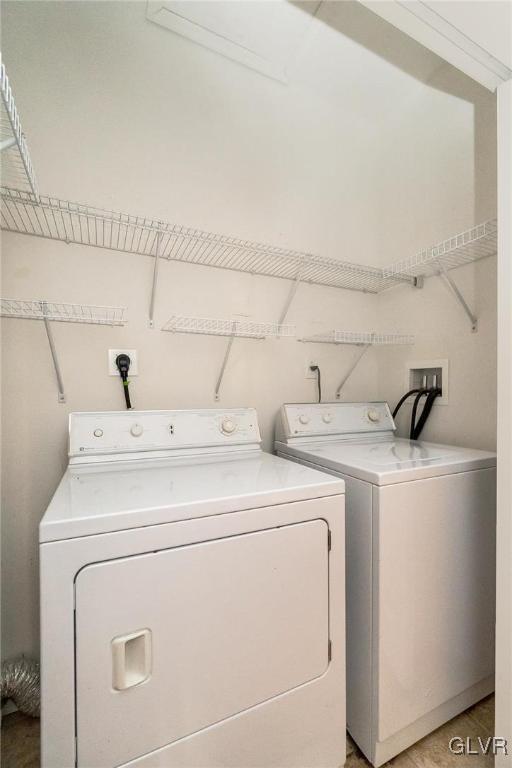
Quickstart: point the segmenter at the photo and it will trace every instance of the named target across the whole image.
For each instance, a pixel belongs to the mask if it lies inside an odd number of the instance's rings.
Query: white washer
[[[387,403],[294,404],[282,406],[276,433],[277,454],[345,479],[346,488],[347,639],[347,728],[369,760],[377,767],[493,690],[495,591],[495,453],[400,439],[394,436],[395,426]]]
[[[80,413],[70,415],[70,463],[40,525],[42,702],[42,768],[134,766],[148,768],[331,766],[337,768],[345,759],[344,500],[344,482],[262,452],[256,414],[251,408],[224,410]]]

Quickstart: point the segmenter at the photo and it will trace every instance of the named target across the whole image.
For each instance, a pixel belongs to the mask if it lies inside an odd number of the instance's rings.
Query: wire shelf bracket
[[[221,319],[184,316],[172,316],[162,328],[162,330],[177,333],[222,336],[227,337],[228,341],[214,391],[214,399],[219,402],[221,388],[235,338],[240,338],[262,340],[268,337],[295,337],[295,327],[291,325],[284,325],[279,323]]]
[[[91,305],[58,303],[41,300],[24,300],[1,298],[0,303],[0,316],[4,317],[39,320],[43,321],[48,341],[57,384],[59,403],[65,403],[66,399],[62,375],[51,326],[51,322],[67,322],[106,325],[125,325],[125,307],[110,307]]]
[[[289,292],[287,297],[281,314],[279,320],[279,324],[284,324],[289,311],[291,305],[294,299],[298,289],[301,281],[302,269],[302,265],[298,268],[296,276],[293,282],[290,287]]]
[[[372,345],[371,343],[366,343],[368,344],[361,345],[361,350],[357,355],[349,368],[343,377],[338,386],[335,393],[335,399],[341,399],[341,393],[346,383],[353,373],[358,366],[360,362]]]
[[[36,179],[25,136],[23,132],[18,112],[5,67],[0,57],[0,151],[2,155],[2,181],[21,190],[25,190],[33,195],[36,200],[38,199],[38,192]]]
[[[375,345],[413,345],[416,339],[411,335],[390,333],[360,332],[334,330],[324,333],[302,338],[301,341],[308,343],[324,343],[340,345],[349,345],[361,348],[340,382],[335,394],[336,399],[340,399],[342,391],[346,383],[353,373],[368,350]]]
[[[47,316],[47,307],[46,302],[42,302],[42,309],[44,316],[44,324],[48,340],[51,355],[56,377],[58,392],[58,403],[65,403],[66,400],[63,381],[60,367],[54,341],[53,334],[51,329],[50,322]]]
[[[223,379],[230,355],[236,332],[236,322],[233,322],[232,327],[232,332],[229,338],[217,380],[215,385],[214,398],[217,403],[220,399],[220,391]]]
[[[152,283],[149,308],[149,327],[154,329],[154,312],[156,296],[156,292],[158,279],[158,271],[161,247],[162,233],[158,232],[156,239],[155,247],[154,262]]]
[[[470,308],[463,295],[452,276],[447,271],[442,262],[439,262],[439,270],[438,274],[448,287],[456,300],[461,306],[470,322],[472,332],[477,332],[478,328],[478,321],[476,316]]]
[[[469,319],[472,331],[477,331],[477,319],[464,297],[453,278],[449,273],[452,269],[472,263],[496,254],[497,250],[497,219],[491,219],[483,223],[462,232],[436,245],[432,246],[409,258],[395,263],[384,269],[384,276],[389,277],[399,275],[408,276],[420,280],[429,276],[440,276],[447,285]]]

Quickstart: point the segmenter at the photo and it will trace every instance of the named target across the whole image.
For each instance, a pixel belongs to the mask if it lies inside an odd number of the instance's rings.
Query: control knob
[[[134,423],[130,428],[130,432],[133,437],[138,437],[142,435],[144,430],[143,426],[142,425],[138,423]]]
[[[325,413],[322,415],[322,419],[324,423],[328,424],[332,422],[332,415],[329,413]]]
[[[233,434],[237,428],[236,422],[229,418],[225,418],[221,423],[221,430],[224,434],[229,435]]]
[[[378,410],[374,409],[369,409],[367,412],[367,417],[370,421],[374,423],[378,423],[380,420],[380,414]]]
[[[299,417],[299,421],[302,425],[306,425],[309,423],[310,419],[308,415],[306,414],[301,414]]]

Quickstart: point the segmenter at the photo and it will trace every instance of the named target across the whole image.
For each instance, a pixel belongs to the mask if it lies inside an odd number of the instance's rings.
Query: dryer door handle
[[[152,635],[150,629],[142,629],[125,635],[116,637],[111,641],[112,653],[112,685],[114,690],[121,691],[134,687],[148,680],[151,674],[152,664]]]

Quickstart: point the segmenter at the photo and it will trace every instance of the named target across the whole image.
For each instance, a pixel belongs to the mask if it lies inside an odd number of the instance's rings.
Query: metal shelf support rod
[[[347,381],[350,377],[358,365],[361,360],[368,350],[373,344],[365,344],[362,348],[347,372],[344,376],[337,389],[335,395],[336,399],[341,399],[341,392]]]
[[[152,284],[150,300],[149,315],[149,327],[154,329],[154,312],[158,274],[160,254],[160,248],[162,236],[162,232],[157,232],[156,239],[156,243],[154,259],[154,264]]]
[[[471,328],[473,332],[477,332],[478,322],[477,318],[473,313],[457,285],[453,279],[448,273],[442,262],[438,261],[439,271],[439,276],[444,279],[450,289],[457,300],[459,302],[471,323]]]
[[[48,340],[58,386],[58,403],[64,403],[66,401],[62,376],[55,346],[52,331],[50,326],[50,322],[47,317],[43,318]],[[43,315],[47,315],[47,307],[46,302],[41,302],[41,307]]]
[[[216,385],[215,390],[215,401],[219,401],[220,397],[220,390],[223,378],[228,361],[235,336],[236,328],[236,321],[234,321],[232,325],[232,334],[229,338],[224,357],[219,374]]]
[[[286,318],[290,308],[292,302],[295,296],[301,281],[302,266],[298,268],[297,274],[294,281],[291,286],[280,317],[278,322],[280,325],[284,324]]]

